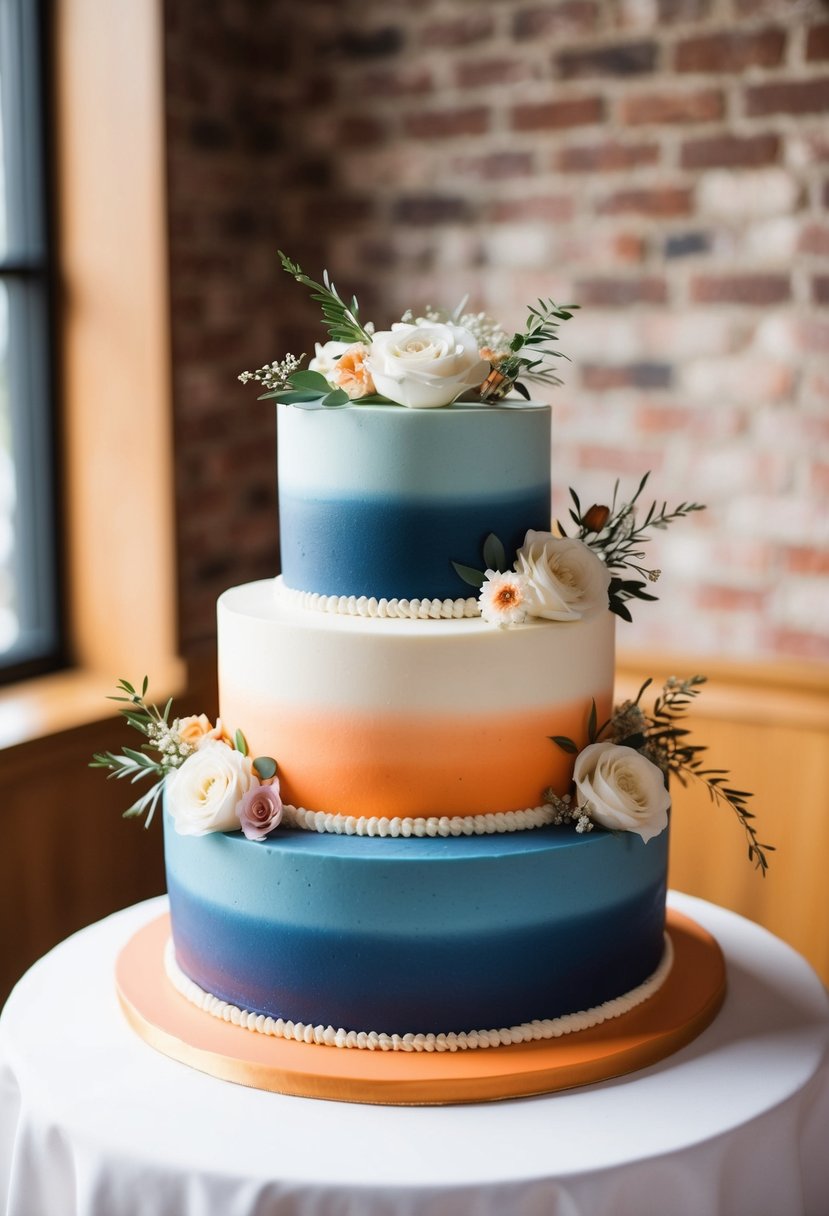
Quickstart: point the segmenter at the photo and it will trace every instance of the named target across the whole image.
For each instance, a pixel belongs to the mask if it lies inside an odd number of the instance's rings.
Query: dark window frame
[[[0,655],[0,685],[58,669],[66,664],[66,644],[61,607],[64,576],[59,512],[60,490],[58,474],[59,420],[56,402],[55,319],[56,277],[52,179],[52,105],[51,0],[0,0],[0,79],[4,123],[8,234],[7,249],[0,251],[0,282],[7,291],[9,324],[9,397],[19,504],[15,532],[15,548],[28,556],[17,585],[25,628],[19,643]]]

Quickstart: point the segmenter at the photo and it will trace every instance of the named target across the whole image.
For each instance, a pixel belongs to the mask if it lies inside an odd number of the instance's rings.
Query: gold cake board
[[[415,1053],[345,1049],[283,1040],[226,1023],[192,1005],[172,987],[163,967],[163,952],[171,930],[167,913],[139,929],[122,949],[116,964],[116,985],[122,1008],[135,1031],[155,1049],[202,1072],[243,1085],[289,1095],[352,1102],[391,1105],[434,1105],[486,1101],[553,1092],[617,1077],[656,1063],[693,1040],[715,1018],[725,995],[725,962],[715,939],[693,920],[669,908],[666,925],[674,947],[674,963],[666,981],[656,994],[628,1013],[587,1030],[552,1039],[491,1048],[439,1053]]]

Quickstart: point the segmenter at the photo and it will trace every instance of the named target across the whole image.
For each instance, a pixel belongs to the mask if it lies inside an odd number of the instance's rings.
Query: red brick
[[[403,195],[397,198],[393,207],[393,219],[400,224],[419,226],[428,226],[449,223],[468,222],[470,215],[470,206],[467,200],[456,196],[425,194],[421,195]]]
[[[492,202],[487,210],[487,218],[495,222],[518,222],[526,220],[536,220],[549,221],[558,223],[572,219],[574,211],[574,202],[569,196],[538,196],[507,200],[503,200]]]
[[[619,365],[583,364],[580,370],[582,386],[589,391],[602,392],[617,389],[664,390],[670,387],[673,375],[671,365],[664,363],[640,362],[635,364]]]
[[[695,412],[691,409],[675,405],[643,405],[636,410],[636,425],[638,430],[655,435],[669,435],[690,429],[694,421]]]
[[[647,243],[643,237],[629,233],[617,233],[611,239],[610,244],[613,257],[620,262],[637,263],[644,261],[647,250]]]
[[[456,70],[456,78],[459,86],[466,88],[491,87],[508,84],[528,79],[532,71],[531,66],[525,58],[511,58],[501,57],[460,62]]]
[[[785,547],[783,555],[786,570],[791,573],[802,574],[810,574],[824,576],[829,575],[829,549],[822,549],[805,545],[793,545]]]
[[[605,45],[583,49],[568,49],[557,54],[554,61],[560,76],[565,79],[569,79],[598,76],[625,77],[653,72],[657,62],[659,47],[654,40]]]
[[[434,82],[431,69],[426,66],[405,67],[401,65],[399,69],[366,71],[361,79],[361,90],[364,95],[373,99],[384,97],[398,97],[427,94],[433,90]]]
[[[724,97],[719,89],[702,89],[693,91],[678,91],[654,92],[629,95],[622,98],[620,109],[621,120],[628,125],[655,124],[692,123],[711,121],[722,118],[724,114]]]
[[[808,31],[806,47],[806,57],[807,61],[829,60],[829,22],[823,24],[814,26]]]
[[[691,283],[691,298],[698,303],[722,303],[741,304],[761,307],[784,302],[790,299],[791,290],[788,276],[769,274],[733,274],[720,276],[696,276]]]
[[[489,130],[490,112],[487,107],[479,106],[459,109],[425,111],[408,115],[404,119],[404,130],[406,134],[415,138],[431,139],[483,134]]]
[[[508,150],[494,151],[482,156],[457,157],[452,163],[451,168],[453,172],[485,181],[502,180],[531,175],[535,162],[534,153],[527,151]]]
[[[767,648],[781,656],[801,659],[823,664],[829,661],[829,641],[823,629],[821,621],[815,621],[815,629],[820,631],[813,634],[786,628],[776,628],[769,631],[767,641]]]
[[[752,67],[770,67],[778,65],[782,60],[785,47],[785,31],[776,27],[761,30],[720,32],[690,38],[678,43],[675,52],[675,69],[680,72],[705,72],[722,74],[740,72]]]
[[[717,167],[755,167],[774,163],[778,160],[780,148],[780,137],[769,133],[743,137],[723,134],[685,142],[682,147],[681,162],[683,168],[698,169]]]
[[[548,38],[569,34],[590,33],[596,28],[598,14],[598,4],[591,0],[566,0],[562,3],[548,3],[543,6],[526,9],[513,15],[513,34],[516,40]]]
[[[557,168],[565,172],[584,172],[624,170],[658,162],[660,150],[658,144],[654,143],[626,145],[613,141],[606,141],[600,144],[571,146],[562,150],[556,159]]]
[[[617,214],[627,212],[635,212],[655,218],[668,218],[690,214],[692,206],[692,190],[684,187],[655,187],[653,188],[629,189],[616,192],[605,198],[599,205],[598,210],[600,214]]]
[[[580,304],[598,307],[626,307],[637,303],[660,304],[665,303],[667,298],[666,282],[663,278],[652,276],[643,278],[617,278],[597,277],[578,280],[575,286],[575,294]]]
[[[798,252],[820,256],[829,256],[829,227],[817,224],[811,224],[803,229],[798,240]]]
[[[708,16],[711,8],[711,0],[657,0],[657,12],[660,25],[682,22],[697,22]]]
[[[812,282],[812,299],[815,304],[822,306],[829,305],[829,275],[821,275],[813,277]]]
[[[542,103],[525,103],[513,107],[511,115],[511,124],[514,130],[522,130],[527,131],[549,129],[560,129],[601,122],[604,117],[604,100],[598,96],[585,97]]]
[[[451,47],[468,45],[491,37],[494,30],[494,19],[492,14],[484,11],[468,11],[457,17],[427,25],[422,29],[421,40],[423,45],[431,47]]]
[[[696,599],[697,605],[704,610],[736,612],[743,611],[762,612],[767,602],[768,592],[760,589],[720,585],[704,584],[698,588]]]
[[[371,115],[365,114],[344,115],[338,124],[338,144],[347,147],[355,147],[380,144],[386,139],[387,129],[383,121]]]
[[[617,445],[603,445],[597,444],[575,446],[572,454],[578,466],[586,471],[595,470],[602,470],[613,475],[623,475],[633,477],[642,477],[642,452],[638,449],[633,450]],[[663,464],[663,452],[658,450],[653,450],[649,453],[648,465],[652,472],[657,473]]]
[[[783,113],[798,114],[821,113],[829,111],[829,76],[810,80],[796,80],[778,81],[747,88],[745,94],[747,114],[752,117]]]

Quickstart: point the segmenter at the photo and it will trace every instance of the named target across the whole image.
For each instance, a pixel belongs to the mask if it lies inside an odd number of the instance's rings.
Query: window
[[[61,649],[57,605],[57,557],[55,516],[50,299],[51,274],[47,201],[45,29],[45,0],[0,0],[0,680],[9,680],[57,666]]]

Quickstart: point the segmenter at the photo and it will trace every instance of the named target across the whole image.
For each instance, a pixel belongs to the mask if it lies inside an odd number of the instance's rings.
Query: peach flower
[[[366,361],[370,349],[366,345],[358,343],[348,347],[337,360],[330,373],[327,373],[329,380],[345,391],[350,399],[354,400],[375,393],[375,385]]]
[[[214,726],[203,712],[198,715],[192,715],[178,720],[175,725],[178,734],[182,741],[195,748],[203,746],[209,742],[218,741],[233,747],[233,741],[219,718]]]

